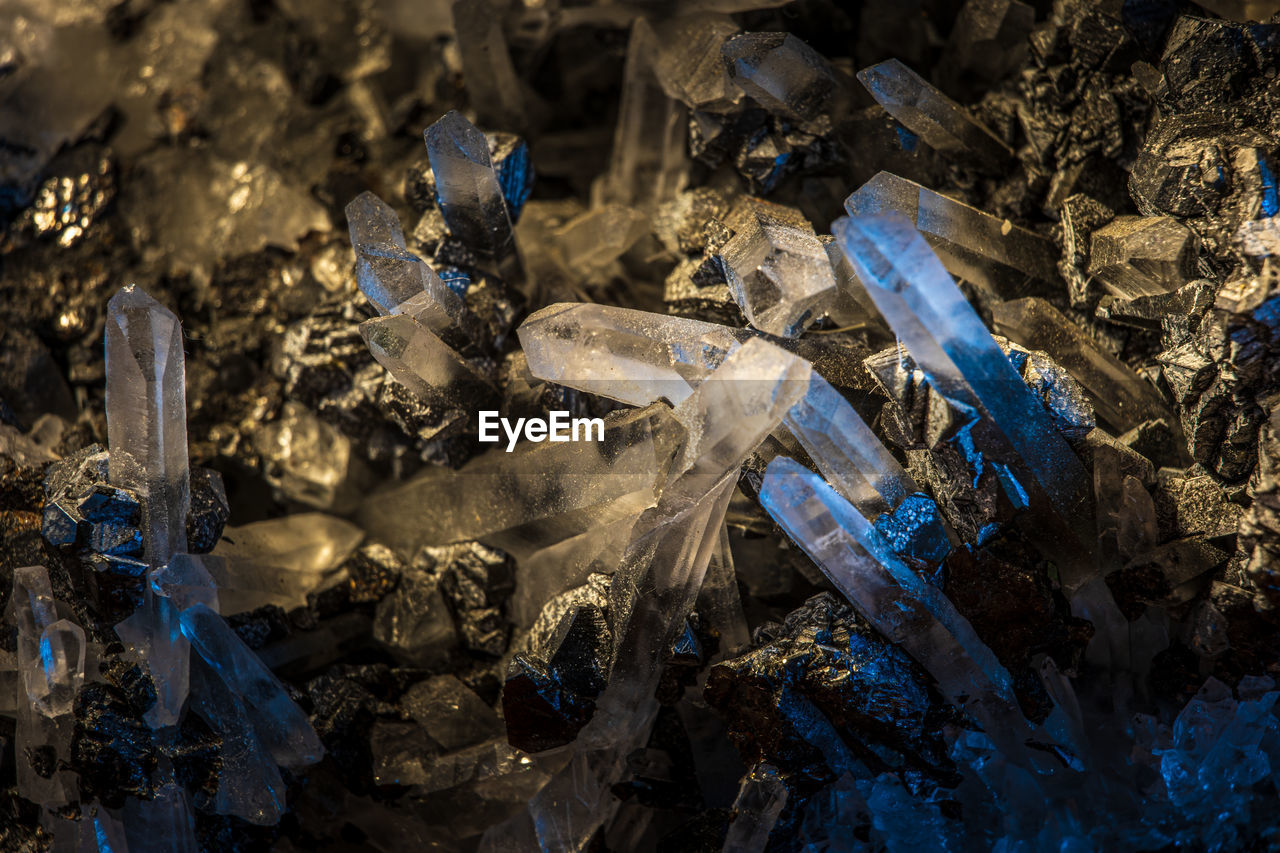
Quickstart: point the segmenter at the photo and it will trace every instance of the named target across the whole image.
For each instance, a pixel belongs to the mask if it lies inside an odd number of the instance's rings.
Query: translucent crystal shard
[[[1010,477],[1006,488],[1015,504],[1027,504],[1037,516],[1043,542],[1063,558],[1064,581],[1073,588],[1091,569],[1087,558],[1094,536],[1087,528],[1089,495],[1086,473],[1041,403],[1027,387],[930,248],[908,220],[897,214],[840,218],[832,228],[868,291],[935,391],[962,408],[988,420],[1006,446],[983,449],[983,453],[1007,468]]]
[[[340,430],[319,418],[305,407],[293,401],[286,401],[279,419],[262,427],[255,438],[254,446],[263,460],[263,478],[288,498],[321,509],[333,508],[336,502],[346,503],[347,479],[351,464],[350,439]]]
[[[1035,8],[1018,0],[967,0],[957,16],[952,32],[939,63],[942,74],[955,81],[970,77],[985,81],[995,81],[1003,78],[1026,58],[1028,37],[1035,24]]]
[[[1050,283],[1059,279],[1056,264],[1059,252],[1052,242],[1034,233],[888,172],[880,172],[849,196],[844,205],[850,216],[875,215],[896,212],[910,220],[926,238],[952,274],[971,282],[1002,298],[1014,298],[1026,295],[1026,276]]]
[[[26,702],[44,717],[55,718],[69,714],[76,694],[85,677],[86,636],[79,626],[65,619],[58,620],[47,570],[40,565],[15,569],[11,611],[17,626],[17,663],[25,693],[19,702]]]
[[[553,304],[529,316],[519,328],[518,335],[532,373],[539,378],[634,405],[645,405],[661,398],[677,405],[750,334],[717,324],[630,309],[586,303]]]
[[[1151,384],[1102,347],[1050,304],[1042,299],[1031,297],[992,305],[993,324],[998,333],[1032,349],[1042,350],[1074,376],[1089,394],[1089,398],[1098,414],[1119,432],[1125,432],[1147,421],[1172,416],[1161,396]]]
[[[889,114],[936,151],[949,156],[976,160],[989,169],[998,169],[1011,166],[1014,162],[1013,151],[980,123],[965,109],[897,60],[891,59],[861,70],[857,77]]]
[[[1121,216],[1094,231],[1091,244],[1089,272],[1103,282],[1109,293],[1120,298],[1131,299],[1147,296],[1162,296],[1178,290],[1194,277],[1199,240],[1187,226],[1171,216]]]
[[[831,113],[840,114],[838,108],[845,98],[842,77],[823,56],[792,34],[780,32],[743,33],[730,39],[722,46],[722,55],[733,81],[750,97],[770,112],[802,122],[828,121]]]
[[[469,247],[501,266],[514,259],[515,247],[512,221],[499,179],[493,167],[487,141],[483,133],[456,111],[450,111],[424,131],[428,156],[436,183],[436,192],[440,210],[451,233]]]
[[[766,765],[758,765],[742,778],[738,794],[733,805],[733,816],[725,840],[723,851],[754,853],[763,853],[775,824],[788,798],[787,788],[780,779],[776,768]]]
[[[190,498],[185,395],[185,364],[181,326],[176,316],[135,286],[127,285],[109,301],[106,328],[106,406],[111,482],[142,496],[145,558],[153,566],[164,565],[173,554],[186,551],[186,521]]]
[[[464,80],[472,108],[476,110],[479,120],[489,125],[514,130],[523,130],[527,124],[526,97],[512,63],[503,27],[504,4],[493,4],[487,0],[455,0],[451,5],[454,30],[463,67]]]
[[[739,31],[737,24],[726,15],[706,14],[681,15],[664,23],[658,27],[659,47],[654,71],[666,94],[692,109],[716,111],[728,108],[741,98],[741,93],[730,79],[721,56],[721,48],[725,40]]]
[[[357,281],[361,290],[380,314],[409,314],[439,335],[444,335],[454,325],[471,334],[478,325],[460,297],[445,284],[430,266],[408,250],[400,221],[393,209],[374,194],[366,191],[351,201],[346,208],[350,238],[357,257]]]
[[[223,618],[203,604],[195,603],[181,613],[182,631],[208,667],[225,686],[226,690],[251,714],[252,725],[258,739],[277,764],[292,768],[305,766],[320,760],[324,750],[306,715],[292,700],[279,681],[232,630]]]
[[[360,333],[377,361],[399,382],[426,402],[453,407],[470,406],[476,399],[491,396],[494,392],[489,382],[436,334],[413,317],[405,314],[392,314],[368,320],[360,324]]]
[[[898,644],[930,672],[951,702],[969,711],[998,742],[1014,756],[1022,753],[1021,739],[1031,731],[1016,704],[1011,677],[965,619],[938,588],[900,560],[872,525],[818,476],[788,457],[778,456],[769,464],[761,490],[761,504],[870,623],[889,639]]]
[[[501,447],[480,456],[457,471],[434,467],[402,485],[371,497],[360,511],[360,522],[370,535],[401,553],[412,554],[423,544],[437,545],[491,537],[500,531],[526,530],[538,521],[536,533],[548,544],[578,534],[637,510],[651,506],[684,432],[667,407],[659,404],[645,408],[611,413],[604,418],[604,441],[551,443],[522,443],[509,454]],[[423,515],[421,506],[433,505],[436,511]],[[437,500],[443,493],[451,496],[447,503]]]
[[[830,383],[815,373],[811,379],[805,396],[788,412],[785,423],[814,460],[825,477],[842,496],[869,518],[894,509],[908,495],[919,490],[916,484],[850,404]]]
[[[827,303],[834,297],[835,285],[834,273],[825,251],[806,217],[797,209],[747,197],[731,213],[726,223],[734,234],[721,249],[723,267],[731,292],[746,316],[757,329],[772,334],[786,337],[797,336],[824,311]]]
[[[593,188],[592,199],[595,204],[614,203],[649,210],[674,197],[682,187],[687,167],[686,146],[686,111],[683,105],[667,95],[653,72],[659,40],[644,17],[636,17],[633,24],[623,71],[622,90],[608,169]]]

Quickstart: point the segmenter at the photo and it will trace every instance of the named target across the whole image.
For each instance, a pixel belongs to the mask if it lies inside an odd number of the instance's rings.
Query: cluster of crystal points
[[[1280,781],[1280,691],[1273,682],[1280,584],[1280,340],[1275,278],[1279,203],[1262,113],[1221,119],[1280,60],[1280,28],[1175,14],[1171,4],[1057,2],[1045,21],[1019,0],[965,1],[929,79],[911,70],[939,48],[935,31],[853,76],[792,33],[740,31],[776,1],[700,0],[668,9],[454,0],[446,66],[466,80],[468,107],[435,112],[399,195],[378,180],[345,205],[348,234],[315,253],[296,238],[328,221],[309,196],[269,236],[238,234],[227,246],[300,250],[312,263],[277,271],[293,301],[270,347],[271,377],[216,435],[187,434],[213,383],[183,352],[208,354],[172,312],[133,285],[113,295],[104,313],[106,447],[60,442],[61,418],[0,414],[0,481],[6,499],[35,483],[37,513],[0,514],[0,532],[32,532],[46,564],[13,566],[0,715],[12,716],[16,785],[59,850],[184,852],[277,839],[300,850],[328,837],[378,850],[723,849],[727,851],[1239,849],[1271,843]],[[548,106],[521,74],[553,37],[602,29],[627,50],[615,127],[545,131]],[[365,31],[334,70],[368,127],[342,144],[371,146],[417,107],[380,102],[378,33]],[[518,420],[561,409],[602,421],[598,441],[477,441],[479,410]],[[192,159],[233,186],[268,182],[197,148],[148,160]],[[67,388],[33,389],[36,359],[20,366],[34,412],[76,411]],[[235,274],[187,250],[185,272],[213,293]],[[200,441],[242,482],[230,508],[219,474],[191,464]],[[869,8],[859,16],[859,41],[892,38]],[[574,161],[612,146],[590,182]],[[1122,116],[1151,124],[1146,140],[1124,139]],[[1264,3],[1213,3],[1223,14],[1256,15]],[[530,201],[533,156],[552,190]],[[188,232],[153,221],[134,225],[188,243]],[[1022,67],[1018,93],[989,86]],[[76,219],[57,220],[58,240],[75,241]],[[183,291],[193,317],[215,308]],[[1113,166],[1130,163],[1130,201]],[[555,61],[576,69],[569,39]],[[1185,63],[1178,48],[1223,64]],[[341,16],[309,23],[347,32]],[[565,184],[591,199],[556,198]],[[404,27],[431,25],[401,9]]]

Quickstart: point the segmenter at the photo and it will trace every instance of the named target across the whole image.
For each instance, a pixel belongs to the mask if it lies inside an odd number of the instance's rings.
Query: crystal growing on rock
[[[446,224],[454,235],[499,266],[508,266],[514,257],[515,247],[512,218],[491,160],[488,144],[483,134],[457,111],[451,111],[425,130],[427,152],[435,178],[437,199]]]
[[[1014,153],[989,130],[978,122],[962,107],[897,60],[892,59],[864,69],[858,73],[857,77],[889,114],[936,151],[961,158],[972,157],[990,169],[1009,168]]]
[[[186,518],[189,505],[190,481],[187,452],[185,362],[182,329],[176,316],[132,284],[119,291],[109,302],[106,328],[107,376],[107,420],[110,455],[110,477],[112,484],[134,491],[142,498],[144,551],[150,565],[164,565],[173,554],[186,551]]]
[[[832,228],[882,313],[916,359],[936,392],[994,423],[1007,443],[1007,451],[991,450],[991,455],[1010,467],[1013,490],[1023,493],[1033,509],[1040,504],[1045,522],[1057,528],[1055,549],[1062,554],[1070,586],[1079,582],[1093,537],[1082,529],[1081,519],[1089,505],[1084,471],[1077,457],[1018,375],[931,250],[907,220],[893,214],[881,216],[842,218]]]
[[[785,337],[797,336],[822,313],[835,288],[834,275],[825,251],[809,223],[798,210],[748,197],[732,210],[725,224],[733,234],[720,250],[720,256],[730,289],[743,312],[755,327],[767,333]]]

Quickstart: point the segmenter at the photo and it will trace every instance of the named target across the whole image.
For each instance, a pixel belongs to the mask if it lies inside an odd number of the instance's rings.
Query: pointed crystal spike
[[[86,637],[83,629],[69,620],[64,619],[53,623],[45,628],[40,639],[40,661],[43,683],[39,688],[46,696],[48,715],[56,717],[71,713],[75,697],[84,681],[85,671]]]
[[[445,284],[429,264],[407,250],[401,223],[393,209],[371,192],[365,191],[346,206],[350,237],[357,256],[357,282],[361,291],[380,314],[405,314],[413,317],[436,334],[448,338],[452,329],[459,329],[468,340],[479,336],[479,323],[460,296]]]
[[[514,255],[515,247],[511,217],[496,173],[492,164],[487,140],[482,132],[456,111],[450,111],[424,131],[430,164],[436,181],[436,192],[441,212],[451,233],[480,254],[500,264]]]
[[[1008,299],[1028,295],[1026,277],[1045,282],[1059,281],[1056,262],[1060,253],[1051,240],[888,172],[879,172],[845,200],[845,210],[852,216],[879,215],[897,212],[915,224],[953,275],[966,280],[1001,298]]]
[[[164,565],[173,554],[186,551],[186,522],[190,501],[189,466],[186,428],[185,369],[182,329],[176,316],[134,285],[125,286],[109,301],[105,335],[106,353],[106,414],[110,454],[109,473],[111,484],[134,491],[142,498],[145,559],[152,566]]]
[[[814,372],[805,396],[788,412],[785,423],[811,456],[824,476],[840,494],[870,519],[893,509],[907,496],[919,490],[915,483],[847,400],[821,376]]]
[[[751,333],[716,324],[624,308],[586,303],[558,303],[531,314],[519,328],[518,335],[532,373],[539,378],[634,405],[645,405],[661,398],[677,405]]]
[[[394,378],[425,401],[447,406],[469,406],[477,397],[486,398],[494,393],[491,384],[430,329],[411,316],[403,314],[392,314],[368,320],[360,324],[360,333],[377,361],[391,373]]]
[[[848,105],[842,75],[822,55],[792,34],[780,32],[751,32],[735,36],[724,43],[721,52],[733,81],[751,98],[770,112],[802,122],[839,119]]]
[[[503,13],[507,4],[478,0],[455,0],[451,5],[454,30],[470,104],[480,120],[489,126],[520,131],[529,123],[526,109],[527,95],[513,66],[503,25]]]
[[[320,760],[324,750],[305,713],[295,704],[276,677],[233,631],[223,618],[203,604],[197,602],[181,613],[181,630],[206,663],[251,713],[255,733],[277,764],[291,768],[306,766]]]
[[[1090,524],[1088,481],[1084,468],[1040,402],[1028,388],[926,242],[907,219],[897,214],[840,218],[832,229],[879,309],[937,392],[957,405],[986,417],[1008,444],[1004,447],[982,449],[1010,470],[1016,488],[1037,516],[1037,533],[1054,553],[1061,555],[1064,581],[1071,588],[1084,580],[1093,567],[1089,557],[1094,537]]]
[[[1125,432],[1151,420],[1173,418],[1169,408],[1154,386],[1102,347],[1049,303],[1039,298],[1030,297],[997,304],[992,307],[993,326],[996,332],[1031,349],[1042,350],[1080,382],[1098,414],[1119,432]]]
[[[761,504],[869,622],[890,640],[900,645],[933,675],[945,695],[957,706],[969,711],[1000,744],[1014,755],[1023,754],[1022,739],[1031,732],[1017,705],[1011,677],[965,619],[939,589],[902,561],[872,525],[818,476],[788,457],[779,456],[769,463],[761,490]]]
[[[736,206],[725,223],[734,234],[720,251],[729,288],[752,325],[764,332],[783,337],[796,337],[823,313],[836,294],[834,272],[825,250],[806,217],[797,209],[753,198],[746,198]]]
[[[688,166],[686,152],[687,119],[685,107],[665,93],[654,71],[659,39],[645,17],[636,17],[632,26],[623,72],[622,89],[609,167],[592,188],[593,207],[615,202],[648,212],[674,197],[683,187]]]
[[[738,794],[733,805],[733,817],[722,849],[728,853],[763,853],[769,840],[770,835],[788,798],[788,790],[779,777],[777,769],[769,765],[757,765],[742,777]]]
[[[1012,150],[972,116],[966,109],[948,97],[898,60],[890,59],[864,69],[857,74],[858,79],[892,117],[936,151],[949,156],[975,159],[988,168],[1001,169],[1015,164]]]

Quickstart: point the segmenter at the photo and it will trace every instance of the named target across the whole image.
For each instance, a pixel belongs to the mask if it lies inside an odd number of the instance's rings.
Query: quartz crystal
[[[1046,301],[1032,297],[996,304],[992,309],[993,325],[996,331],[1026,346],[1044,351],[1077,379],[1088,393],[1091,402],[1099,415],[1121,432],[1134,428],[1146,421],[1172,417],[1166,405],[1153,386],[1114,356]]]
[[[785,423],[811,456],[828,481],[847,500],[869,518],[893,509],[909,494],[919,491],[915,483],[848,402],[821,376],[814,374],[804,397],[788,412]]]
[[[106,329],[107,393],[107,425],[110,448],[110,477],[112,484],[135,491],[142,498],[145,559],[153,566],[164,565],[173,554],[186,551],[186,518],[189,506],[189,476],[186,425],[185,365],[182,329],[176,316],[132,284],[119,291],[109,302]]]
[[[834,295],[835,283],[833,271],[824,249],[808,221],[799,210],[753,198],[746,198],[734,208],[725,224],[734,234],[720,250],[725,275],[735,299],[753,326],[767,333],[787,337],[797,336],[821,315]]]
[[[940,69],[949,79],[971,77],[993,82],[1002,79],[1026,59],[1028,38],[1036,22],[1035,8],[1019,0],[966,0],[958,14],[948,42],[939,63]]]
[[[65,619],[58,619],[47,570],[40,565],[15,569],[11,611],[18,626],[17,661],[27,701],[43,716],[54,718],[69,714],[76,694],[85,677],[85,634],[80,627]]]
[[[938,393],[995,426],[1006,445],[1002,448],[989,448],[985,453],[1008,467],[1013,481],[1008,485],[1044,519],[1044,536],[1053,539],[1053,551],[1062,556],[1067,585],[1076,586],[1089,571],[1087,557],[1094,537],[1083,529],[1082,519],[1088,517],[1087,479],[1082,465],[1046,413],[1041,403],[1033,396],[932,251],[906,218],[892,215],[841,218],[832,228],[879,308]]]
[[[653,502],[662,477],[684,434],[668,408],[659,404],[636,410],[613,413],[605,418],[604,442],[524,443],[508,454],[502,446],[480,456],[456,472],[435,467],[397,487],[368,498],[358,518],[371,535],[404,554],[413,554],[419,546],[478,539],[540,521],[547,542],[577,535],[596,526],[614,503],[623,499],[629,508],[638,499],[645,507]],[[442,493],[452,496],[448,503],[437,500]],[[422,506],[433,506],[433,512],[423,514]],[[522,471],[519,477],[511,476],[512,469]]]
[[[349,472],[352,467],[350,440],[337,428],[321,420],[305,407],[293,401],[285,403],[280,419],[264,426],[254,442],[264,462],[264,477],[288,498],[318,509],[332,509],[337,502],[345,503]]]
[[[451,233],[504,270],[516,257],[512,218],[491,160],[487,139],[481,132],[457,111],[450,111],[424,131],[427,150],[436,183],[436,194],[440,210]]]
[[[733,805],[733,816],[725,840],[723,851],[730,852],[763,853],[775,824],[788,799],[788,790],[779,778],[777,770],[769,765],[758,765],[742,778],[739,791]]]
[[[951,273],[1006,299],[1025,295],[1026,277],[1051,283],[1059,278],[1055,264],[1059,252],[1050,241],[1034,233],[888,172],[879,172],[845,200],[845,209],[851,216],[874,215],[896,212],[911,221],[925,237]]]
[[[352,245],[357,255],[357,280],[361,290],[380,314],[408,314],[438,335],[445,336],[456,326],[469,334],[477,333],[478,324],[458,295],[445,284],[431,267],[407,249],[404,235],[398,216],[388,205],[371,192],[363,192],[347,205],[346,212]]]
[[[452,407],[470,404],[478,395],[482,398],[493,394],[493,390],[487,379],[429,328],[408,314],[391,314],[365,321],[359,326],[360,333],[377,361],[399,382],[425,402]]]
[[[677,405],[750,334],[727,326],[612,306],[564,303],[548,306],[529,316],[517,331],[531,371],[537,377],[634,405],[645,405],[660,398]]]
[[[324,750],[305,714],[291,699],[278,680],[232,630],[223,618],[203,604],[195,603],[181,613],[182,632],[202,658],[210,676],[221,681],[233,699],[231,704],[242,707],[249,715],[256,738],[276,763],[289,768],[302,767],[320,760]]]
[[[513,65],[503,27],[503,5],[483,0],[454,0],[451,5],[453,24],[470,103],[482,122],[503,128],[522,130],[528,123],[526,108],[528,100]]]
[[[1096,230],[1092,238],[1089,272],[1103,282],[1109,292],[1118,297],[1130,299],[1147,296],[1159,296],[1175,292],[1193,277],[1199,240],[1188,227],[1172,217],[1150,217],[1122,216]]]
[[[891,59],[861,70],[856,76],[887,112],[936,151],[963,159],[972,158],[990,169],[996,170],[1012,166],[1013,151],[981,124],[966,110],[896,59]]]
[[[769,464],[760,498],[767,511],[810,556],[860,613],[889,639],[899,644],[931,673],[950,700],[973,715],[1012,756],[1024,753],[1020,736],[1030,732],[1013,695],[1011,677],[942,592],[901,561],[870,523],[817,476],[791,459],[779,456]]]
[[[623,70],[622,89],[608,168],[593,187],[592,198],[595,204],[617,203],[648,211],[673,198],[683,186],[687,167],[686,144],[686,112],[682,104],[667,95],[655,74],[654,66],[659,40],[645,17],[636,17],[633,22]]]
[[[741,93],[730,79],[721,56],[721,47],[728,38],[739,31],[738,25],[726,15],[710,14],[691,14],[678,17],[659,25],[657,34],[659,43],[654,72],[667,96],[682,102],[691,109],[712,110],[729,108],[741,98]]]
[[[725,42],[721,51],[734,83],[760,105],[771,112],[802,122],[830,121],[829,114],[842,105],[844,80],[823,56],[792,34],[780,32],[757,32],[738,35]]]

